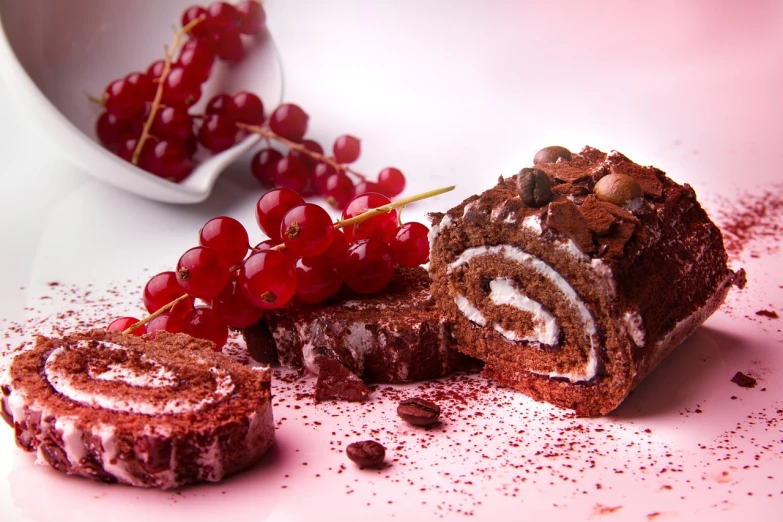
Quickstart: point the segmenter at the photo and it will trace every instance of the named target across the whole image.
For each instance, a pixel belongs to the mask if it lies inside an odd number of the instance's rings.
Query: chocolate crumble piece
[[[562,233],[571,239],[582,252],[587,253],[595,252],[595,246],[592,235],[587,222],[577,206],[568,199],[551,203],[548,210],[546,220],[546,225],[551,228],[555,229]]]
[[[326,356],[320,355],[315,358],[319,369],[315,391],[315,398],[317,402],[328,400],[341,400],[351,402],[358,402],[366,398],[371,392],[365,385],[363,381],[338,361]]]
[[[758,382],[753,378],[741,372],[737,372],[731,380],[731,381],[741,387],[748,388],[754,388]]]
[[[764,310],[760,310],[754,313],[758,316],[766,317],[772,319],[778,319],[779,315],[774,311]]]

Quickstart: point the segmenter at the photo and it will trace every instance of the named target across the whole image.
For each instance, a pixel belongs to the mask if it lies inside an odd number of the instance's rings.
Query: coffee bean
[[[551,146],[542,149],[537,152],[534,157],[534,165],[545,163],[554,163],[561,159],[569,161],[572,159],[572,155],[570,151],[564,147],[560,146]]]
[[[551,183],[546,173],[538,169],[524,168],[519,172],[517,179],[517,184],[520,197],[525,204],[530,207],[540,207],[549,203],[551,196]]]
[[[363,467],[376,467],[383,463],[385,456],[385,447],[376,441],[370,440],[350,443],[346,448],[346,454],[350,460]]]
[[[419,398],[414,398],[401,401],[397,408],[397,415],[406,422],[413,425],[420,426],[428,426],[437,423],[440,415],[440,407],[436,404],[427,400]]]
[[[643,196],[642,188],[636,180],[630,176],[624,174],[612,173],[601,178],[596,184],[594,188],[594,193],[599,200],[611,203],[621,207],[631,200]]]

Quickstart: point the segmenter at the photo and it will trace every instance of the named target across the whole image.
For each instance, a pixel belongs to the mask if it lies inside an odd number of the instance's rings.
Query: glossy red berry
[[[255,35],[261,32],[264,28],[266,24],[266,15],[262,4],[256,0],[243,0],[236,5],[236,9],[240,16],[240,24],[239,29],[242,34],[251,35]]]
[[[232,97],[224,93],[216,95],[209,100],[205,110],[206,114],[232,114]]]
[[[247,298],[241,290],[237,282],[237,277],[232,277],[226,286],[212,301],[212,307],[222,322],[232,328],[245,328],[251,326],[259,321],[263,315],[263,310],[253,305]]]
[[[186,328],[185,318],[178,315],[168,313],[164,313],[149,321],[145,326],[145,333],[150,335],[153,339],[158,331],[165,331],[171,333],[180,333],[185,332]]]
[[[394,238],[390,241],[390,247],[394,258],[397,263],[403,266],[411,267],[420,265],[426,262],[429,257],[429,243],[428,236],[429,230],[425,225],[415,222],[411,222],[405,224],[398,228]]]
[[[297,282],[296,299],[306,303],[319,303],[336,294],[342,286],[342,278],[339,272],[338,262],[325,254],[317,256],[299,259],[296,264]]]
[[[194,247],[184,253],[178,261],[176,273],[178,282],[187,293],[194,297],[202,299],[211,299],[216,295],[226,286],[229,276],[228,267],[223,263],[219,254],[211,248],[205,247]]]
[[[252,93],[244,91],[239,91],[233,95],[231,99],[232,103],[232,112],[235,119],[238,123],[242,123],[250,125],[261,125],[265,119],[263,103],[259,97]]]
[[[186,75],[194,82],[201,84],[209,79],[214,61],[216,56],[214,46],[206,39],[192,39],[185,43],[178,58],[177,66],[185,70]]]
[[[149,172],[157,176],[176,183],[182,181],[192,172],[194,165],[189,153],[184,144],[176,141],[164,141],[156,142],[154,146],[142,152],[144,157],[142,167]]]
[[[228,326],[223,322],[215,311],[208,307],[196,307],[185,319],[186,327],[184,331],[193,337],[206,340],[213,342],[215,351],[220,351],[227,341],[228,337]]]
[[[361,148],[359,139],[350,135],[343,135],[338,137],[333,146],[333,151],[334,157],[337,162],[343,164],[355,162],[359,157]]]
[[[236,142],[238,131],[234,118],[230,115],[225,113],[213,114],[206,116],[199,131],[199,141],[202,145],[213,153],[219,153],[233,146]]]
[[[371,192],[382,193],[378,184],[374,182],[365,180],[359,182],[354,189],[354,197]]]
[[[276,243],[282,243],[282,238],[280,234],[280,225],[287,212],[294,207],[305,203],[304,199],[297,193],[289,189],[282,188],[280,189],[272,189],[261,196],[258,201],[256,207],[256,219],[260,229]]]
[[[165,62],[162,58],[151,63],[147,70],[147,75],[151,80],[155,80],[159,79],[162,75],[165,66]]]
[[[326,191],[326,182],[331,175],[336,174],[336,170],[328,164],[322,162],[318,162],[313,166],[311,177],[311,184],[317,194],[324,195]]]
[[[202,6],[193,6],[188,8],[184,11],[181,19],[182,27],[186,26],[191,22],[202,16],[204,16],[206,20],[207,12]],[[188,33],[195,38],[208,38],[210,33],[205,19],[195,25]]]
[[[289,154],[301,160],[307,167],[311,173],[319,162],[308,153],[292,150]],[[300,144],[308,151],[322,156],[324,152],[323,149],[319,143],[310,139],[305,139]]]
[[[129,121],[120,119],[113,115],[104,111],[99,117],[97,121],[95,130],[96,136],[105,147],[112,149],[116,149],[122,139],[126,136],[131,133],[131,125]]]
[[[112,321],[107,327],[107,331],[118,332],[122,332],[136,323],[139,322],[139,319],[132,317],[122,317]],[[139,336],[143,335],[145,331],[145,326],[139,326],[139,327],[131,331],[131,335]]]
[[[228,3],[220,1],[217,1],[210,4],[206,9],[207,19],[205,22],[212,36],[215,37],[229,31],[236,30],[240,27],[241,22],[241,18],[239,13],[234,6]]]
[[[324,209],[315,204],[307,203],[292,208],[283,218],[280,229],[281,236],[286,247],[295,257],[314,257],[326,251],[331,243],[333,226],[331,217]]]
[[[387,243],[393,238],[397,227],[397,210],[392,210],[391,212],[383,213],[365,220],[355,225],[350,225],[342,228],[347,238],[351,242],[361,239],[376,237]],[[355,198],[344,208],[342,215],[343,221],[360,215],[370,209],[387,205],[392,202],[388,197],[377,193],[366,193]]]
[[[273,177],[275,185],[292,190],[296,192],[302,192],[308,184],[310,178],[308,169],[302,161],[295,157],[289,154],[275,163]]]
[[[185,294],[185,290],[179,285],[175,272],[171,271],[166,271],[155,275],[147,282],[143,291],[143,300],[145,308],[149,313],[153,313],[165,305]]]
[[[238,62],[242,60],[246,53],[239,31],[234,29],[221,34],[214,40],[215,50],[218,57],[224,60],[232,62]]]
[[[199,82],[195,81],[182,67],[173,67],[167,76],[164,85],[162,96],[162,103],[167,106],[171,106],[188,108],[197,102],[201,96],[201,88]]]
[[[338,265],[342,263],[343,259],[348,248],[349,244],[343,232],[339,229],[333,228],[331,235],[331,239],[329,247],[324,254],[333,259]]]
[[[253,157],[251,161],[251,171],[254,177],[261,183],[265,185],[274,185],[275,164],[284,157],[281,152],[271,148],[265,148],[258,151]]]
[[[120,119],[129,119],[135,116],[143,106],[145,101],[140,95],[135,85],[123,78],[112,82],[106,88],[104,95],[104,106],[106,111]]]
[[[343,262],[340,268],[345,282],[351,289],[359,293],[368,294],[376,293],[385,287],[394,275],[395,265],[389,246],[379,238],[361,239],[350,245],[344,257]]]
[[[404,176],[400,170],[393,167],[387,167],[380,172],[378,178],[378,184],[380,188],[380,192],[391,198],[395,197],[403,191],[406,185],[406,181]]]
[[[306,134],[309,117],[298,105],[292,104],[282,104],[273,112],[269,123],[271,130],[280,136],[295,142],[300,142]]]
[[[191,117],[184,108],[176,107],[160,107],[157,112],[153,121],[151,129],[151,133],[158,138],[165,140],[175,141],[183,143],[193,134],[193,122]]]
[[[328,203],[334,207],[343,210],[353,197],[354,185],[350,178],[344,172],[340,171],[328,177],[324,185],[324,189],[322,194]]]
[[[143,102],[151,102],[155,96],[157,88],[157,84],[145,73],[139,72],[129,74],[125,77],[125,81],[131,85],[132,85],[136,92],[136,96]]]
[[[291,259],[277,251],[271,250],[256,253],[250,256],[243,264],[240,270],[238,280],[241,290],[247,298],[254,306],[264,309],[276,309],[286,304],[295,294],[297,284],[295,264]]]
[[[199,245],[215,249],[225,267],[232,267],[239,264],[245,257],[249,248],[248,234],[244,226],[236,219],[225,216],[211,218],[199,231]]]

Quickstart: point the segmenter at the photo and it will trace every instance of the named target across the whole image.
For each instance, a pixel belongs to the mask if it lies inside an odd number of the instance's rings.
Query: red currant
[[[307,166],[308,170],[313,171],[317,164],[319,162],[311,156],[303,152],[292,150],[289,154],[298,158]],[[319,143],[310,139],[304,139],[301,143],[302,146],[309,151],[318,154],[323,155],[324,151]]]
[[[160,107],[156,114],[151,127],[151,133],[155,136],[163,140],[177,141],[183,143],[193,134],[193,122],[191,117],[184,108],[176,107]]]
[[[136,72],[130,74],[125,77],[125,81],[133,86],[136,92],[137,97],[143,102],[151,102],[155,97],[157,86],[149,76],[146,73]]]
[[[254,306],[264,309],[276,309],[286,304],[295,294],[297,283],[295,266],[291,259],[279,252],[272,250],[254,253],[243,264],[239,274],[238,283],[243,293]]]
[[[281,222],[280,232],[285,246],[294,255],[298,257],[314,257],[326,251],[331,243],[333,226],[332,220],[328,213],[318,205],[310,203],[306,203],[290,209]]]
[[[275,185],[295,191],[300,192],[306,187],[309,181],[309,173],[307,168],[303,162],[297,158],[289,154],[275,163],[273,177]]]
[[[272,189],[261,196],[258,201],[256,207],[256,219],[260,229],[276,243],[282,243],[282,238],[280,234],[280,225],[285,214],[294,207],[305,203],[304,199],[297,193],[289,189],[282,188],[280,189]]]
[[[215,58],[215,50],[207,39],[194,39],[186,42],[181,51],[177,62],[177,66],[183,69],[193,82],[203,83],[209,79]]]
[[[257,126],[263,123],[265,118],[264,113],[264,107],[260,98],[251,92],[241,91],[234,94],[231,99],[233,116],[237,122]]]
[[[330,245],[325,254],[337,262],[339,266],[342,262],[346,251],[347,251],[349,244],[343,232],[339,229],[333,228],[331,235]]]
[[[280,136],[295,142],[300,142],[306,134],[309,117],[298,105],[292,104],[282,104],[275,110],[270,119],[269,123],[271,130]]]
[[[165,305],[187,293],[178,283],[176,274],[172,271],[167,271],[154,275],[146,284],[143,293],[143,301],[146,309],[149,313],[153,313]],[[194,300],[190,299],[191,303]],[[181,303],[176,306],[179,307]]]
[[[168,74],[164,83],[164,87],[162,97],[162,103],[168,106],[189,107],[196,103],[201,97],[201,88],[198,82],[188,75],[184,69],[180,67],[173,67]]]
[[[138,111],[143,107],[145,100],[141,97],[136,85],[124,79],[120,79],[114,81],[107,86],[104,94],[105,106],[106,111],[120,119],[129,119],[135,116]]]
[[[329,177],[336,173],[335,169],[326,163],[318,162],[312,170],[311,184],[318,194],[325,195],[326,187],[326,182]]]
[[[210,341],[214,343],[215,346],[214,351],[220,351],[227,341],[228,337],[228,327],[220,318],[214,310],[208,307],[196,307],[185,319],[186,325],[185,332],[194,337]]]
[[[153,147],[144,150],[143,168],[149,172],[157,176],[176,183],[182,181],[192,172],[194,165],[189,153],[182,142],[164,141],[157,142]]]
[[[178,315],[174,315],[170,313],[164,313],[149,321],[146,325],[145,329],[145,333],[149,334],[152,339],[156,338],[154,334],[160,331],[165,331],[173,334],[185,332],[186,328],[185,318]]]
[[[131,125],[129,121],[120,119],[113,115],[107,112],[103,112],[98,119],[96,123],[96,135],[100,142],[106,147],[112,149],[116,149],[122,138],[131,133]]]
[[[306,303],[318,303],[324,301],[338,292],[342,285],[342,279],[339,273],[337,262],[326,254],[318,256],[299,259],[296,264],[297,280],[296,299]]]
[[[395,265],[389,246],[378,238],[361,239],[350,245],[344,257],[341,270],[345,283],[353,290],[359,293],[367,294],[376,293],[385,287],[394,275]]]
[[[106,331],[118,332],[122,332],[136,323],[140,321],[133,317],[123,317],[113,320],[108,326]],[[145,330],[144,326],[139,326],[139,327],[131,331],[131,335],[139,336],[143,335]]]
[[[241,17],[234,6],[225,2],[217,1],[209,5],[206,10],[207,18],[205,22],[213,37],[238,28],[241,22]]]
[[[406,180],[403,174],[400,170],[393,167],[387,167],[380,172],[378,178],[378,184],[381,188],[380,192],[391,198],[396,196],[402,192],[406,185]]]
[[[360,140],[350,135],[343,135],[338,137],[333,146],[333,153],[336,161],[343,164],[347,163],[351,163],[357,160],[360,155]]]
[[[214,249],[206,247],[194,247],[184,253],[179,259],[176,272],[178,282],[187,293],[194,297],[202,299],[210,299],[216,295],[226,286],[229,276],[228,267],[222,261],[221,257]]]
[[[242,60],[246,53],[239,31],[237,29],[233,29],[219,35],[214,41],[216,53],[219,58],[232,62],[238,62]]]
[[[370,181],[365,180],[359,182],[354,189],[354,197],[371,192],[382,193],[381,188],[377,183]]]
[[[203,7],[197,6],[192,6],[184,11],[181,18],[182,26],[184,27],[194,20],[203,15],[206,19],[207,13]],[[209,37],[209,30],[205,19],[194,26],[188,33],[195,38],[205,38]]]
[[[261,183],[267,185],[274,185],[275,167],[276,163],[284,157],[281,152],[271,148],[265,148],[258,151],[253,157],[251,161],[251,171],[254,177]]]
[[[162,58],[151,63],[147,70],[147,74],[150,79],[154,81],[159,79],[162,75],[165,66],[165,62]]]
[[[251,35],[256,35],[264,29],[266,22],[266,15],[261,3],[255,0],[243,0],[236,5],[236,9],[240,15],[240,24],[239,28],[242,34]]]
[[[360,239],[376,237],[387,243],[393,238],[397,227],[397,210],[392,210],[391,212],[380,214],[365,220],[357,224],[343,227],[344,232],[349,241],[353,242]],[[374,193],[366,193],[355,198],[344,208],[342,215],[343,221],[360,215],[370,209],[390,204],[390,199],[382,194]]]
[[[224,113],[219,114],[212,114],[205,117],[199,132],[199,142],[206,148],[214,153],[218,153],[228,149],[234,145],[236,141],[238,130],[234,119],[230,114]]]
[[[354,189],[354,184],[348,176],[341,171],[327,177],[322,194],[329,204],[339,209],[343,209],[352,200]]]
[[[233,328],[245,328],[251,326],[256,323],[261,319],[263,313],[262,309],[256,307],[251,303],[240,289],[236,277],[232,277],[228,284],[212,301],[212,307],[222,322]]]
[[[228,94],[222,93],[223,94],[218,94],[209,100],[205,111],[207,115],[216,114],[231,114],[232,110],[232,98]]]
[[[224,266],[232,267],[240,263],[245,257],[249,248],[248,234],[245,228],[240,222],[233,218],[224,216],[209,219],[199,232],[199,245],[214,249],[218,254]]]
[[[390,247],[394,258],[397,263],[401,265],[411,267],[420,265],[426,262],[429,257],[429,243],[428,236],[429,230],[425,225],[415,222],[411,222],[405,224],[398,228],[394,238],[390,241]]]

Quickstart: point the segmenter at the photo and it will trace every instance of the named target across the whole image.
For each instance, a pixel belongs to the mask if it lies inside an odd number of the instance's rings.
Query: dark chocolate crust
[[[459,350],[485,361],[485,374],[541,400],[590,416],[611,412],[645,376],[720,305],[732,284],[742,285],[744,274],[729,271],[721,234],[698,203],[692,187],[677,184],[656,168],[640,166],[615,151],[609,154],[587,147],[569,161],[538,164],[551,181],[551,201],[540,208],[527,207],[519,197],[516,176],[500,180],[494,188],[469,198],[445,214],[432,214],[430,271],[433,279],[431,290],[441,312],[450,319]],[[592,191],[597,181],[612,172],[634,177],[644,195],[621,206],[599,200]],[[545,325],[554,330],[547,317],[557,321],[557,334],[540,337]],[[544,308],[535,314],[525,307],[532,302]]]
[[[250,369],[211,349],[213,344],[181,334],[157,333],[155,340],[99,330],[52,339],[40,337],[33,348],[18,355],[9,368],[2,385],[2,412],[15,431],[17,444],[25,450],[38,453],[39,458],[59,471],[106,482],[116,482],[145,487],[175,488],[192,482],[215,481],[253,465],[268,451],[274,441],[269,369]]]
[[[345,290],[329,302],[313,305],[293,302],[282,309],[266,313],[261,322],[243,331],[249,352],[253,356],[270,357],[273,352],[282,365],[297,368],[305,368],[313,374],[319,374],[317,356],[325,356],[336,360],[366,382],[383,383],[396,383],[438,378],[476,363],[453,349],[453,341],[448,322],[442,317],[429,293],[429,277],[422,267],[398,269],[393,279],[383,291],[372,295],[361,295]]]

